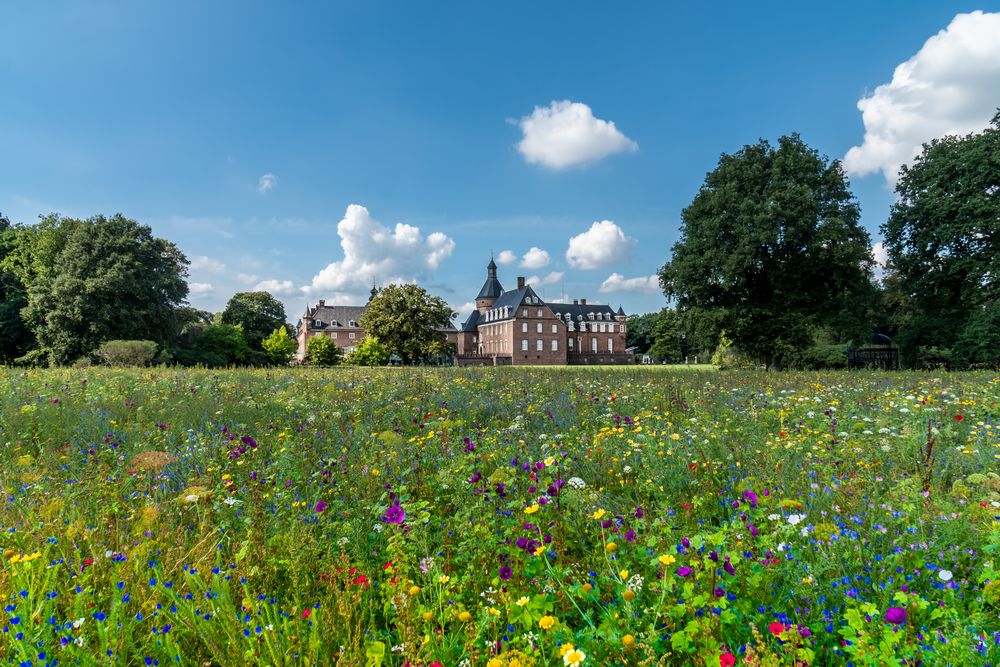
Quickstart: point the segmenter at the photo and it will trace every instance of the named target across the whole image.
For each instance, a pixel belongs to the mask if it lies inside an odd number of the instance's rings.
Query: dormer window
[[[323,328],[324,324],[322,320],[315,320],[313,325],[317,328]]]
[[[354,320],[350,320],[349,322],[349,326],[352,328],[356,327],[356,323]]]

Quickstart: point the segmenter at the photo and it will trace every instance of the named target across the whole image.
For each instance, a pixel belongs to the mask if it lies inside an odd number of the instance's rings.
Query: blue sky
[[[0,15],[0,211],[25,224],[50,211],[76,216],[120,212],[152,226],[156,234],[176,242],[191,260],[192,305],[219,311],[234,292],[268,286],[282,299],[293,322],[308,300],[359,301],[372,281],[416,280],[460,309],[475,297],[492,252],[510,251],[518,259],[500,267],[501,281],[510,288],[518,275],[539,276],[546,298],[586,298],[643,313],[666,303],[650,279],[667,258],[679,232],[680,214],[723,152],[795,131],[829,158],[842,158],[855,146],[850,178],[874,242],[892,201],[890,168],[934,135],[983,128],[1000,99],[999,3],[915,2],[747,3],[677,6],[673,3],[177,2],[4,3]],[[897,66],[910,62],[909,76],[893,79]],[[857,106],[869,98],[867,117]]]

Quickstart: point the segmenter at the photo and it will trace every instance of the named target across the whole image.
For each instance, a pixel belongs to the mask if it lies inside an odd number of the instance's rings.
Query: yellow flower
[[[672,555],[668,554],[664,554],[659,556],[658,560],[662,565],[667,566],[676,562],[676,558]]]
[[[627,635],[623,636],[621,641],[623,646],[627,647],[627,648],[635,646],[635,640],[634,636],[630,634],[625,634]]]
[[[617,546],[615,542],[608,542],[605,547],[606,551],[610,553],[615,551],[617,550]]]
[[[539,619],[539,626],[544,630],[550,630],[556,624],[557,620],[554,616],[547,615]]]
[[[450,577],[446,575],[442,575],[438,578],[438,582],[442,584],[446,584],[450,581]]]
[[[582,663],[586,657],[584,653],[577,649],[573,649],[565,654],[563,657],[564,664],[568,667],[574,667]]]
[[[575,649],[574,645],[570,643],[566,643],[561,646],[559,652],[559,657],[563,657],[567,654]]]
[[[602,518],[605,514],[606,513],[604,509],[597,509],[591,516],[592,519],[598,520]]]
[[[555,462],[555,458],[553,457],[547,457],[544,462],[546,466],[552,466]]]
[[[545,546],[539,546],[533,553],[534,556],[538,556],[545,552]]]
[[[379,476],[380,472],[379,473],[379,469],[375,468],[371,470],[371,475],[374,476]]]
[[[635,599],[635,593],[631,590],[626,590],[623,594],[624,601],[631,602]]]
[[[458,614],[458,619],[462,622],[468,622],[471,618],[471,614],[467,611],[463,611]]]
[[[624,569],[619,572],[619,574],[622,580],[626,580],[628,579],[629,571],[626,569]]]
[[[530,599],[526,596],[523,596],[518,599],[516,603],[518,607],[523,607],[530,603]]]
[[[493,607],[489,607],[488,609],[489,613],[495,617],[501,616],[500,615],[500,611],[497,609]]]
[[[536,503],[531,506],[524,509],[524,513],[527,514],[532,514],[538,511],[540,506]]]
[[[421,590],[418,586],[414,585],[410,587],[409,592],[410,596],[415,596],[419,594]]]
[[[502,661],[498,658],[491,658],[487,663],[487,667],[502,667]]]

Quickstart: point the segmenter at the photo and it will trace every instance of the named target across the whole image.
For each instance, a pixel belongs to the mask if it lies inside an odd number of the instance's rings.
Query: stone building
[[[497,268],[492,259],[487,267],[487,278],[476,299],[476,308],[460,328],[457,337],[457,365],[547,365],[630,364],[635,359],[625,351],[626,315],[620,306],[616,312],[608,305],[587,303],[586,299],[575,300],[571,303],[545,303],[522,277],[517,277],[517,289],[505,292],[497,277]]]
[[[309,339],[317,335],[327,336],[340,347],[344,355],[350,354],[365,337],[365,331],[360,324],[360,319],[368,305],[358,306],[327,305],[322,298],[315,307],[307,306],[296,327],[297,352],[295,357],[300,361],[305,358]],[[454,347],[457,343],[458,331],[452,326],[442,329],[447,339]],[[375,296],[377,290],[373,287],[369,301]]]

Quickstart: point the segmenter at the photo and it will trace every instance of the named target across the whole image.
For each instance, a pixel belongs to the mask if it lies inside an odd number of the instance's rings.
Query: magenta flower
[[[405,511],[398,505],[393,505],[388,508],[383,518],[387,523],[394,524],[401,524],[405,519]]]
[[[327,502],[321,500],[316,503],[314,509],[318,513],[322,513],[327,507]]]
[[[681,577],[685,577],[689,576],[692,572],[691,568],[687,566],[682,566],[676,570],[676,574]]]
[[[906,611],[904,608],[896,607],[890,607],[885,614],[885,620],[890,623],[895,624],[901,624],[905,622],[906,618]]]

